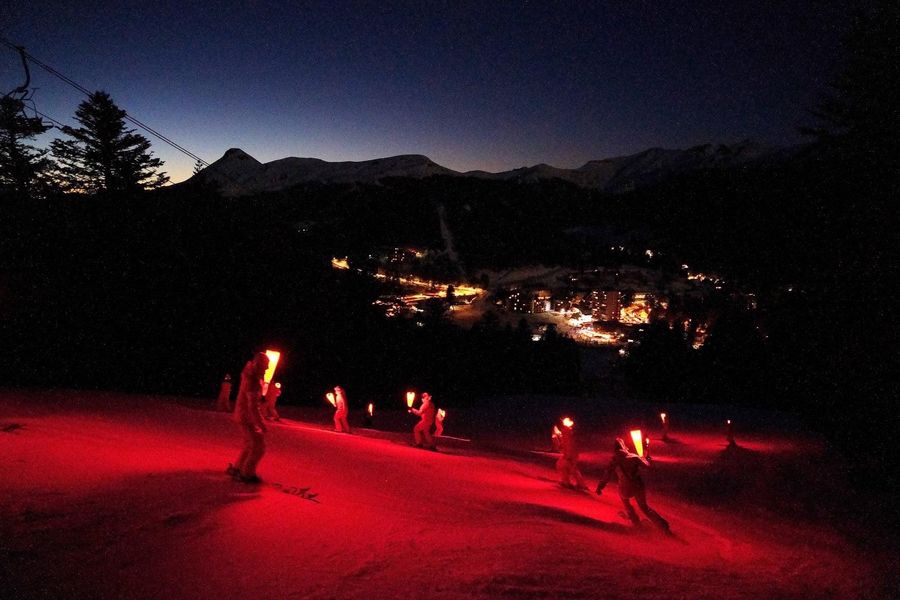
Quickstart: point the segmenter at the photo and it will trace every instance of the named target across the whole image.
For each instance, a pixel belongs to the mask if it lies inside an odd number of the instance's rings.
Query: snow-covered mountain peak
[[[244,195],[286,189],[305,182],[316,181],[328,183],[376,183],[387,177],[425,178],[434,175],[460,176],[526,182],[550,179],[561,179],[581,186],[615,193],[630,190],[678,173],[701,169],[729,168],[749,163],[780,160],[791,154],[792,150],[767,148],[749,140],[743,140],[734,144],[702,144],[683,150],[654,147],[635,154],[589,161],[577,169],[558,168],[544,163],[497,173],[481,171],[457,172],[442,166],[422,154],[407,154],[362,161],[329,162],[321,159],[293,157],[262,163],[239,148],[231,148],[217,161],[201,172],[200,177],[219,183],[225,195]]]

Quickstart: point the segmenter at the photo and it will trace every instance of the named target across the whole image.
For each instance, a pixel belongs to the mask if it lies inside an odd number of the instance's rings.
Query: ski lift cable
[[[21,47],[15,45],[5,38],[0,35],[0,42],[10,49],[15,51],[23,57],[23,63],[26,58],[43,69],[84,94],[90,96],[92,92],[71,79],[57,70],[36,58]],[[131,116],[126,112],[124,116],[125,119],[169,145],[204,166],[209,167],[209,163],[161,133],[145,124],[139,120]],[[49,120],[56,122],[54,119]]]
[[[43,119],[45,119],[53,123],[56,128],[61,129],[66,126],[64,124],[57,120],[36,109],[34,106],[28,107],[37,115]]]

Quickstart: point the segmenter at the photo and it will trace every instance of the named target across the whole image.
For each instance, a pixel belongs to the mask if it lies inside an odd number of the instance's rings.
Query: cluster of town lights
[[[404,297],[413,300],[418,300],[430,297],[446,297],[448,288],[452,285],[454,289],[454,294],[459,297],[476,296],[483,294],[485,289],[475,286],[462,284],[451,284],[437,283],[431,280],[422,279],[414,276],[408,277],[393,277],[380,268],[374,274],[375,278],[383,280],[393,280],[407,287],[425,290],[420,294],[411,295]],[[350,270],[348,258],[333,257],[330,262],[333,268],[339,270]]]

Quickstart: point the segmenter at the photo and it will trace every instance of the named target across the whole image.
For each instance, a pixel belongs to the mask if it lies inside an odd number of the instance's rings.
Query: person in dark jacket
[[[241,452],[235,463],[230,464],[226,472],[248,483],[259,483],[260,480],[256,473],[256,468],[266,451],[264,436],[267,430],[260,412],[263,378],[269,363],[269,357],[261,352],[256,354],[252,360],[247,362],[241,374],[240,386],[234,408],[233,419],[239,426],[244,442]]]
[[[619,495],[624,506],[628,517],[635,525],[639,523],[640,519],[629,499],[634,498],[642,512],[656,525],[668,534],[670,530],[668,522],[647,504],[645,485],[639,471],[644,467],[649,467],[649,462],[640,456],[630,452],[622,438],[617,438],[614,447],[613,456],[605,470],[596,488],[596,494],[601,495],[603,489],[613,476],[617,477]]]

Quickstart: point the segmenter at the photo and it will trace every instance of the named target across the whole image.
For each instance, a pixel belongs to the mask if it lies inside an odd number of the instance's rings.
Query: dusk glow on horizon
[[[239,147],[263,162],[294,156],[336,161],[359,161],[401,154],[422,154],[450,169],[500,171],[543,163],[572,169],[592,160],[634,153],[652,147],[681,148],[751,139],[770,146],[802,142],[797,130],[826,88],[843,26],[844,3],[781,6],[777,9],[701,2],[679,7],[648,4],[548,3],[397,2],[377,7],[344,2],[226,4],[214,10],[203,4],[156,6],[109,4],[89,9],[60,2],[34,4],[14,1],[0,20],[0,34],[86,88],[107,90],[120,107],[207,161],[214,162],[229,148]],[[42,70],[32,68],[33,106],[56,120],[69,125],[82,95]],[[194,162],[152,136],[153,150],[174,182],[190,177]],[[24,81],[18,55],[2,47],[0,86],[7,92]]]

